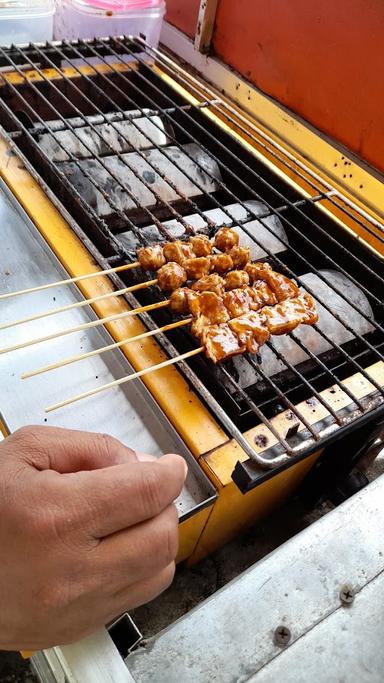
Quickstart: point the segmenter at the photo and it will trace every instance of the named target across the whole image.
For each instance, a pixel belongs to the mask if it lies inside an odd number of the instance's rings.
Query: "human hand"
[[[173,578],[178,544],[178,515],[173,502],[181,492],[187,472],[186,462],[178,455],[166,455],[157,460],[146,459],[110,436],[46,427],[27,427],[16,432],[0,444],[0,649],[36,650],[79,640],[125,611],[151,600],[168,587]]]

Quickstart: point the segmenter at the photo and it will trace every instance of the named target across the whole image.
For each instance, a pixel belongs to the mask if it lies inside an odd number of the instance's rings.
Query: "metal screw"
[[[353,588],[350,584],[346,584],[341,587],[340,594],[339,594],[341,602],[344,604],[350,604],[354,601],[355,595],[355,593]]]
[[[276,629],[274,633],[274,639],[276,644],[280,646],[286,646],[289,642],[291,638],[291,633],[288,627],[284,626],[285,625],[281,625],[276,628]]]

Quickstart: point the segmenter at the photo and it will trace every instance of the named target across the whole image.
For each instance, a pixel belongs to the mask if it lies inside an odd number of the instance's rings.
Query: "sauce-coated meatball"
[[[145,270],[155,271],[162,267],[166,262],[161,245],[153,245],[155,246],[150,246],[139,249],[137,254],[141,267]]]
[[[179,288],[172,292],[170,299],[170,308],[172,312],[181,315],[186,315],[189,311],[189,307],[187,293],[187,288]]]
[[[220,228],[216,234],[214,240],[215,247],[221,251],[226,252],[231,250],[235,246],[239,245],[239,236],[234,229],[228,228]]]
[[[210,255],[212,252],[213,247],[208,237],[204,235],[198,235],[190,238],[190,240],[194,254],[198,257],[202,257]]]
[[[269,263],[263,262],[255,262],[253,263],[249,263],[244,267],[249,276],[252,283],[260,279],[264,280],[267,272],[273,270]]]
[[[167,262],[174,262],[180,264],[181,266],[186,257],[182,242],[177,240],[173,242],[168,242],[164,244],[163,249],[164,256]]]
[[[188,259],[183,262],[183,266],[187,273],[188,279],[193,280],[197,280],[209,274],[210,268],[210,261],[205,257],[197,257],[195,258]]]
[[[231,256],[228,254],[215,254],[210,257],[210,263],[211,271],[219,273],[225,273],[232,269],[233,269],[233,262]]]
[[[249,281],[249,276],[247,272],[243,270],[234,270],[229,272],[225,279],[225,286],[226,290],[231,290],[249,285],[250,279]]]
[[[178,264],[174,262],[169,262],[164,265],[160,269],[157,274],[158,280],[158,284],[161,289],[165,291],[171,291],[177,289],[183,285],[187,281],[187,276],[186,272],[184,268]]]
[[[188,242],[182,242],[180,243],[181,249],[185,259],[193,258],[195,257],[195,253],[192,244]]]
[[[233,261],[234,267],[238,269],[243,269],[247,264],[250,260],[250,249],[246,247],[236,246],[229,251],[229,255],[230,255]]]
[[[211,275],[203,277],[198,280],[191,286],[194,291],[210,291],[215,293],[219,295],[219,296],[224,294],[225,282],[223,278],[216,273],[209,274]]]

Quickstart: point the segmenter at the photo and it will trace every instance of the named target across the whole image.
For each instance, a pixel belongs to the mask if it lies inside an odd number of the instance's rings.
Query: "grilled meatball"
[[[313,325],[317,323],[319,318],[316,307],[315,301],[311,295],[306,292],[300,293],[298,299],[301,299],[304,305],[305,309],[305,314],[303,317],[303,324],[309,325]]]
[[[170,298],[170,308],[172,312],[180,315],[184,315],[189,313],[189,308],[187,292],[187,288],[179,288],[174,290]]]
[[[198,280],[205,276],[209,274],[210,268],[210,261],[205,257],[197,257],[195,258],[186,259],[183,263],[183,266],[187,273],[188,279],[193,280]]]
[[[177,289],[185,283],[187,279],[187,275],[185,269],[177,263],[173,262],[169,262],[161,267],[157,274],[158,280],[158,284],[161,289],[165,291],[169,291]]]
[[[201,292],[206,291],[210,291],[215,293],[220,296],[224,295],[225,285],[225,280],[216,273],[214,273],[201,278],[195,282],[192,286],[192,290]]]
[[[255,263],[249,263],[244,267],[249,276],[252,283],[258,280],[265,280],[265,275],[267,271],[272,271],[272,267],[267,263],[253,262]]]
[[[229,316],[223,302],[222,298],[213,292],[195,292],[189,289],[187,293],[189,305],[189,309],[193,317],[197,318],[201,316],[205,317],[208,324],[214,324],[229,321]]]
[[[251,307],[253,311],[254,310],[258,310],[266,305],[273,305],[277,303],[277,298],[272,290],[266,282],[261,280],[257,280],[250,289],[248,288],[249,293],[255,305]]]
[[[318,316],[313,298],[309,294],[305,293],[295,298],[288,299],[274,306],[263,308],[261,314],[270,333],[276,335],[283,335],[293,330],[301,324],[313,325],[317,322]]]
[[[239,245],[239,235],[233,229],[224,227],[219,229],[214,238],[214,243],[216,248],[223,252],[227,252],[231,250],[235,246]]]
[[[249,263],[245,268],[246,272],[249,274],[251,281],[255,283],[258,279],[266,282],[276,297],[278,302],[284,301],[290,298],[294,298],[298,296],[299,290],[297,286],[291,279],[280,273],[275,272],[268,263]]]
[[[173,242],[168,242],[164,244],[163,250],[165,258],[169,262],[175,262],[182,266],[185,259],[193,258],[195,255],[192,246],[189,242],[184,242],[177,240]]]
[[[229,254],[215,254],[210,257],[210,271],[219,273],[223,274],[233,269],[233,263],[232,259]]]
[[[279,302],[285,301],[286,299],[293,298],[297,297],[299,293],[299,289],[297,285],[290,279],[282,274],[273,271],[266,273],[265,280],[274,293],[276,297]]]
[[[239,317],[235,318],[228,323],[233,332],[237,335],[240,341],[245,344],[248,352],[253,353],[258,353],[260,347],[269,339],[270,335],[269,331],[262,316],[255,312],[251,312]]]
[[[229,320],[229,316],[223,302],[222,298],[213,292],[203,291],[205,292],[195,292],[189,289],[188,296],[189,309],[194,319],[194,321],[191,327],[191,331],[195,336],[200,337],[206,327],[213,324],[217,324],[225,322]]]
[[[162,267],[166,262],[161,245],[155,245],[150,247],[150,246],[139,249],[137,253],[138,259],[143,270],[148,270],[155,271]]]
[[[247,290],[251,288],[245,288],[241,289],[234,289],[225,293],[223,300],[223,303],[230,315],[230,318],[234,318],[248,313],[251,309],[252,300],[250,294]]]
[[[228,252],[231,257],[235,268],[239,269],[243,269],[247,264],[250,260],[250,249],[247,247],[235,246]]]
[[[213,247],[208,237],[204,235],[199,235],[190,237],[190,241],[194,254],[198,257],[202,257],[210,255],[212,252]]]
[[[189,242],[181,242],[180,244],[181,250],[185,259],[187,259],[194,258],[196,254],[191,243]]]
[[[249,281],[249,276],[246,271],[242,270],[233,270],[228,273],[225,279],[225,289],[230,290],[243,287],[249,285],[250,279]]]
[[[245,352],[247,347],[243,344],[235,333],[230,329],[229,325],[224,323],[224,324],[213,325],[206,327],[202,333],[201,338],[202,343],[205,347],[206,356],[215,363],[220,362],[234,356]]]
[[[183,243],[178,240],[173,242],[168,242],[164,244],[163,249],[164,256],[167,262],[173,262],[182,265],[182,264],[186,257]]]

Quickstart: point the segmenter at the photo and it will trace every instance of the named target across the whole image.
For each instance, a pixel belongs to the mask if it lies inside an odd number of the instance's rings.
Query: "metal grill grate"
[[[253,246],[278,270],[295,279],[310,273],[313,277],[304,279],[305,287],[346,333],[339,343],[332,332],[318,324],[314,327],[326,350],[318,354],[294,331],[288,336],[292,347],[301,350],[300,363],[292,362],[283,350],[270,343],[265,345],[279,372],[270,373],[259,360],[248,356],[241,360],[256,379],[251,385],[241,385],[239,369],[232,362],[213,368],[203,357],[179,364],[182,371],[226,429],[253,460],[265,467],[284,466],[309,453],[332,429],[355,424],[383,404],[384,389],[366,369],[372,363],[384,360],[384,270],[382,261],[317,208],[323,203],[331,204],[384,244],[383,227],[285,152],[283,164],[305,178],[314,194],[304,198],[204,113],[216,112],[237,131],[256,141],[248,121],[160,52],[145,47],[140,39],[114,39],[0,49],[0,121],[8,139],[49,195],[64,205],[67,218],[103,268],[137,259],[133,246],[149,244],[155,239],[175,240],[177,230],[189,235],[201,229],[212,235],[221,223],[238,226]],[[242,431],[260,422],[264,423],[276,438],[279,446],[265,457],[255,452]],[[180,330],[158,337],[167,353],[172,357],[193,348],[195,342],[189,334]],[[341,380],[358,371],[374,388],[367,401],[358,398]],[[331,385],[339,386],[352,402],[346,414],[336,410],[320,391]],[[302,400],[320,402],[329,416],[319,424],[312,424],[296,406]],[[355,285],[368,303],[369,313],[353,300],[337,279],[328,275],[331,268]],[[159,290],[154,289],[125,297],[133,307],[165,298]],[[290,411],[295,423],[280,434],[270,419],[285,408]],[[169,313],[164,310],[140,316],[150,330],[169,322]],[[152,57],[163,70],[194,95],[193,103],[160,76]],[[347,306],[351,319],[318,292],[323,286]],[[141,272],[112,276],[119,287],[145,278]],[[263,134],[269,154],[281,156],[278,145]],[[361,332],[356,329],[355,318],[362,322]],[[277,235],[276,220],[281,229]]]

